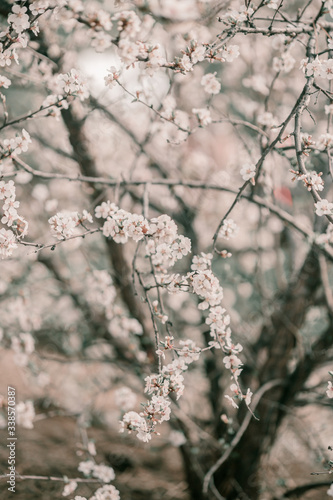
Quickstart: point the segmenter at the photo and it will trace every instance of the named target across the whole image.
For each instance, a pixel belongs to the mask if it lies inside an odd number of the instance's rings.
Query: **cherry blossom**
[[[216,77],[216,73],[207,73],[207,74],[203,76],[201,80],[201,84],[204,88],[205,92],[209,93],[210,94],[217,94],[220,92],[221,86],[220,82],[218,81]]]
[[[119,73],[115,67],[113,66],[108,70],[109,74],[105,77],[104,76],[105,84],[105,85],[109,87],[110,88],[114,87],[116,84],[116,82],[119,77]]]
[[[95,463],[93,470],[92,471],[92,476],[106,483],[110,482],[111,481],[115,478],[115,474],[113,468],[105,465],[104,464],[100,464],[96,465]]]
[[[240,171],[240,173],[244,181],[246,181],[250,180],[254,178],[256,173],[256,165],[254,164],[250,164],[246,163],[248,164],[244,164]]]
[[[333,213],[333,203],[332,203],[325,199],[323,199],[316,203],[315,202],[316,213],[318,216],[329,215]]]
[[[6,89],[8,89],[11,84],[11,80],[5,76],[1,75],[0,76],[0,88],[2,87]]]
[[[328,385],[326,393],[328,397],[329,398],[333,398],[333,386],[331,380],[330,382],[329,380]]]
[[[89,97],[89,93],[87,85],[83,77],[79,71],[75,69],[71,69],[70,73],[62,74],[57,75],[57,82],[60,88],[65,94],[70,95],[74,95],[79,97],[81,101]]]
[[[231,219],[225,219],[222,226],[220,231],[219,236],[224,238],[228,240],[230,237],[234,237],[237,233],[238,232],[238,228],[235,222]]]
[[[232,62],[237,58],[238,58],[240,53],[239,51],[239,47],[236,45],[229,45],[228,47],[224,47],[222,53],[221,51],[221,56],[224,60],[228,62]]]
[[[112,41],[111,36],[101,31],[99,32],[93,33],[91,47],[95,48],[96,52],[103,52],[112,45]]]
[[[75,491],[78,485],[79,484],[75,481],[71,481],[67,484],[66,484],[62,493],[63,496],[67,496],[69,495]]]
[[[105,485],[96,490],[94,495],[89,499],[91,500],[120,500],[120,494],[118,490],[112,485]]]
[[[3,229],[5,228],[1,228],[0,231],[0,254],[2,259],[6,257],[10,257],[15,249],[16,249],[18,245],[17,245],[15,236],[13,232],[14,231]]]
[[[117,405],[121,410],[126,412],[127,411],[131,409],[135,404],[137,398],[136,396],[130,388],[126,387],[118,388],[115,394],[115,401]]]
[[[6,139],[3,141],[4,147],[8,150],[10,154],[14,154],[19,155],[23,152],[27,152],[29,147],[29,145],[32,141],[31,142],[30,134],[24,129],[22,129],[22,135],[17,135],[15,138],[11,139]]]
[[[157,448],[180,445],[186,478],[199,466],[198,487],[208,499],[211,494],[256,497],[255,486],[269,495],[271,479],[259,475],[263,447],[253,442],[253,475],[250,482],[242,465],[245,446],[256,428],[262,444],[270,440],[267,422],[290,418],[286,412],[277,416],[281,390],[273,390],[288,371],[290,384],[302,372],[302,336],[313,329],[311,315],[323,325],[317,336],[306,335],[309,349],[329,344],[330,296],[333,231],[333,203],[329,201],[332,172],[332,2],[308,2],[300,8],[287,2],[218,2],[202,0],[136,0],[132,2],[95,2],[76,0],[33,0],[29,2],[10,1],[4,9],[0,47],[1,89],[0,256],[7,261],[0,276],[1,318],[0,340],[2,349],[42,395],[53,382],[47,400],[78,425],[78,471],[86,477],[81,482],[108,483],[116,478],[113,468],[94,459],[106,450],[96,450],[89,428],[97,420],[121,432],[124,446],[136,439],[147,454],[151,440]],[[17,403],[17,424],[32,430],[35,420],[50,418],[52,411],[28,401]],[[89,500],[120,500],[119,490],[109,483],[92,490]],[[322,351],[315,364],[309,357],[309,376],[321,380],[321,369],[329,360]],[[62,496],[67,497],[83,485],[68,478],[64,469]],[[229,464],[214,462],[219,455],[229,461],[239,489],[222,477]],[[298,388],[290,387],[288,405],[296,407],[299,388],[306,388],[307,380],[298,380]],[[58,350],[50,368],[46,355],[49,332]],[[293,335],[288,325],[300,332],[296,349],[285,350]],[[60,371],[66,379],[63,394],[54,396]],[[96,408],[95,399],[109,400],[113,409]],[[0,427],[8,408],[0,396]],[[277,364],[273,359],[278,346],[286,355]],[[308,314],[302,314],[301,298],[307,297]],[[333,398],[333,383],[328,382],[326,397]],[[254,426],[257,411],[262,423]],[[234,425],[228,411],[235,413]]]
[[[273,58],[273,67],[274,71],[281,71],[285,73],[289,73],[293,68],[296,62],[294,58],[290,53],[288,50],[287,52],[284,52],[278,59],[277,57]]]
[[[8,16],[8,21],[12,26],[14,30],[18,33],[20,33],[30,27],[29,17],[26,13],[27,11],[27,7],[20,7],[19,5],[15,5],[11,8],[13,13]]]
[[[224,22],[231,25],[235,25],[240,24],[245,21],[247,20],[248,16],[252,15],[254,11],[251,7],[249,8],[244,7],[246,6],[242,6],[239,11],[235,10],[231,10],[227,13],[222,15],[221,18]]]
[[[209,125],[212,121],[211,115],[209,110],[205,108],[197,109],[198,108],[193,108],[192,111],[192,113],[196,115],[199,122],[199,125],[205,127],[203,126]]]
[[[32,429],[34,426],[33,422],[35,417],[35,413],[34,406],[33,402],[30,400],[28,400],[24,402],[19,402],[16,406],[16,411],[17,421],[16,419],[17,424],[27,429]]]

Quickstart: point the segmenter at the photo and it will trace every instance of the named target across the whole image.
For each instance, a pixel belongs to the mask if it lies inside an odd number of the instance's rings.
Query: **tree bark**
[[[286,383],[275,387],[268,391],[259,403],[256,411],[259,421],[252,419],[248,427],[227,463],[216,472],[214,480],[218,490],[227,500],[234,500],[238,498],[256,500],[259,496],[259,474],[261,461],[263,456],[276,439],[278,428],[285,414],[281,409],[281,404],[291,404],[299,388],[303,386],[312,369],[312,365],[308,364],[306,369],[299,370],[296,378],[294,370],[291,374],[290,363],[295,355],[295,348],[301,349],[299,331],[303,324],[308,307],[313,303],[315,293],[321,284],[318,256],[313,248],[307,256],[295,282],[291,284],[284,297],[280,307],[272,314],[270,324],[263,327],[259,340],[256,344],[256,359],[260,360],[265,356],[265,360],[258,369],[258,373],[252,376],[252,387],[259,381],[260,386],[273,379],[284,379]],[[239,412],[240,420],[244,418],[244,409]]]
[[[131,271],[130,267],[124,255],[122,244],[117,244],[112,240],[106,239],[109,260],[113,268],[115,284],[119,290],[122,299],[128,308],[131,315],[138,320],[142,327],[143,331],[143,335],[139,337],[141,345],[147,354],[151,362],[155,359],[155,349],[150,332],[151,328],[147,317],[143,309],[143,305],[135,294],[133,287]],[[71,109],[62,110],[62,116],[68,131],[69,136],[69,140],[73,149],[74,155],[79,165],[82,174],[88,176],[96,177],[98,174],[94,160],[90,153],[87,139],[83,128],[84,124],[75,114]],[[92,184],[93,191],[91,198],[93,201],[98,199],[99,204],[108,200],[104,189]]]

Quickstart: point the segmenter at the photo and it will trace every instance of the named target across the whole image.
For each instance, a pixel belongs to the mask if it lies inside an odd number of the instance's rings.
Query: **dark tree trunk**
[[[257,374],[252,376],[252,388],[259,381],[260,386],[270,381],[281,379],[282,383],[267,391],[261,399],[256,409],[256,413],[260,420],[252,419],[247,429],[228,460],[215,474],[214,481],[219,492],[228,500],[233,500],[237,498],[247,500],[256,500],[260,495],[259,474],[262,458],[276,440],[277,431],[285,413],[281,406],[293,403],[296,392],[303,386],[313,366],[307,360],[307,365],[303,366],[304,358],[291,374],[290,363],[300,347],[299,331],[304,321],[308,307],[313,303],[314,296],[321,282],[318,257],[315,251],[311,250],[307,256],[295,282],[291,284],[283,299],[279,308],[272,314],[270,324],[263,327],[259,340],[256,345],[256,360],[265,359],[263,363],[259,365]],[[241,421],[244,417],[244,410],[239,415]]]

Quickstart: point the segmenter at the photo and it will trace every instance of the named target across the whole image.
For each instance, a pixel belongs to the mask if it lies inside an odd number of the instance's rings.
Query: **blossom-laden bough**
[[[191,498],[259,498],[262,489],[270,500],[277,496],[260,472],[267,447],[275,442],[285,415],[308,403],[326,405],[332,397],[332,384],[329,380],[325,395],[322,371],[331,363],[333,303],[330,274],[333,257],[332,149],[333,1],[298,1],[286,6],[283,1],[137,0],[132,2],[31,0],[0,3],[0,97],[2,105],[0,148],[0,254],[4,271],[0,274],[1,346],[42,391],[58,383],[57,374],[48,373],[49,330],[58,352],[54,362],[96,362],[99,368],[96,387],[72,389],[71,397],[78,393],[106,391],[103,380],[111,380],[107,390],[122,381],[113,398],[120,411],[120,432],[134,435],[143,443],[167,441],[164,422],[171,424],[171,442],[180,449]],[[85,478],[50,477],[42,479],[64,483],[63,496],[75,495],[83,485],[92,484],[91,496],[76,495],[74,500],[119,500],[114,469],[95,458],[97,451],[84,430],[97,413],[93,405],[63,404],[78,421],[85,458],[77,467]],[[38,419],[51,417],[27,399],[17,404],[17,424],[31,430]],[[39,478],[22,474],[18,479]],[[5,396],[0,403],[6,410]]]

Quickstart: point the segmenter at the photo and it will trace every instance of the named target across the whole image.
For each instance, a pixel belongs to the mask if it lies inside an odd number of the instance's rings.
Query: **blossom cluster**
[[[93,496],[89,497],[89,500],[120,500],[120,494],[118,490],[112,485],[104,485],[96,490]],[[79,495],[74,496],[74,500],[87,500],[87,498]]]
[[[219,281],[210,268],[210,263],[204,268],[202,264],[200,256],[197,261],[193,259],[193,263],[191,267],[192,272],[188,273],[187,278],[193,289],[193,291],[199,298],[204,300],[198,305],[198,308],[204,310],[210,307],[219,305],[223,297],[223,290],[219,283]],[[205,254],[204,259],[207,258]],[[197,265],[199,260],[199,266]]]
[[[176,293],[182,290],[192,291],[202,302],[198,304],[199,309],[204,310],[208,309],[208,315],[205,322],[210,326],[210,334],[213,340],[209,344],[209,348],[221,349],[225,354],[223,361],[225,368],[231,372],[231,376],[235,383],[231,387],[234,397],[226,396],[234,407],[238,407],[236,400],[244,400],[248,407],[251,401],[252,394],[249,388],[244,396],[239,385],[238,378],[242,370],[243,363],[238,356],[243,348],[239,343],[234,344],[231,338],[230,317],[221,305],[223,290],[211,269],[212,254],[203,254],[199,256],[194,256],[192,260],[191,271],[182,277],[178,274],[170,275],[163,273],[157,276],[158,282],[170,293]],[[202,349],[197,346],[193,340],[189,339],[179,341],[179,348],[174,345],[174,337],[167,336],[164,342],[160,341],[161,347],[156,351],[159,356],[165,357],[164,351],[174,351],[178,354],[176,359],[170,363],[162,367],[160,372],[146,377],[145,391],[152,397],[143,407],[143,411],[139,413],[132,411],[125,413],[121,421],[121,431],[135,432],[138,439],[147,443],[156,431],[156,426],[164,421],[169,420],[171,411],[170,406],[171,402],[169,398],[172,394],[178,399],[184,392],[184,378],[183,374],[188,368],[189,364],[199,359]]]
[[[125,244],[130,237],[135,241],[140,241],[149,231],[149,225],[147,220],[143,216],[136,214],[132,214],[120,208],[113,203],[107,201],[96,207],[95,212],[96,218],[102,218],[107,219],[103,225],[102,229],[104,236],[113,238],[115,242]]]
[[[7,225],[10,229],[0,228],[0,254],[2,258],[8,257],[12,255],[13,250],[17,248],[17,242],[20,238],[24,238],[26,236],[28,229],[28,223],[23,217],[18,214],[17,209],[20,204],[16,199],[16,191],[14,182],[11,180],[6,183],[5,181],[0,181],[0,201],[2,201],[2,209],[3,215],[1,219],[2,224]]]
[[[90,28],[88,33],[91,38],[91,46],[98,52],[102,52],[111,46],[113,40],[109,32],[110,32],[112,28],[111,15],[97,5],[91,4],[85,7],[81,0],[68,2],[67,9],[72,12],[74,19],[80,16]]]
[[[203,76],[201,80],[201,84],[204,88],[204,91],[209,94],[217,94],[219,93],[221,88],[221,84],[220,83],[216,77],[216,73],[208,73]]]
[[[18,64],[18,55],[17,55],[15,47],[11,47],[4,49],[4,47],[3,43],[0,43],[0,67],[10,66],[13,60],[14,61]]]
[[[78,467],[78,471],[83,473],[86,477],[93,477],[105,483],[109,483],[111,481],[115,479],[115,473],[113,468],[102,464],[97,464],[92,460],[87,460],[80,463]]]
[[[221,16],[219,19],[228,25],[233,26],[239,25],[248,20],[248,19],[254,12],[254,10],[250,7],[242,6],[239,11],[234,9],[229,11]]]
[[[123,307],[116,302],[117,292],[110,274],[105,270],[94,270],[87,277],[85,281],[85,296],[88,303],[95,307],[105,315],[106,320],[108,320],[108,331],[111,336],[117,338],[124,340],[133,335],[142,335],[143,330],[141,324],[134,318],[130,318]]]
[[[8,89],[11,84],[12,83],[10,79],[3,75],[0,75],[0,88],[3,88]]]
[[[242,370],[242,362],[237,355],[241,352],[243,348],[239,343],[234,344],[231,339],[230,318],[225,309],[220,305],[223,297],[223,290],[211,269],[212,254],[205,254],[203,253],[199,256],[194,256],[191,268],[194,271],[186,276],[189,282],[193,288],[193,292],[200,298],[205,300],[199,304],[198,308],[203,310],[208,309],[208,316],[205,321],[210,327],[210,334],[213,339],[209,344],[212,347],[223,350],[227,355],[223,359],[226,369],[230,370],[233,378],[239,389],[239,394],[242,394],[238,382],[238,378]],[[248,395],[247,402],[251,399]]]
[[[56,237],[59,240],[66,239],[71,237],[77,234],[77,228],[87,222],[93,223],[92,215],[84,209],[82,215],[77,212],[62,211],[51,217],[48,221],[50,225],[52,235]]]
[[[193,114],[195,114],[198,120],[199,124],[199,126],[203,127],[210,124],[212,121],[210,110],[206,108],[193,108],[192,111]]]
[[[97,464],[92,460],[81,461],[78,467],[78,471],[84,474],[84,476],[90,478],[94,478],[104,483],[108,483],[115,479],[115,473],[113,468],[109,466],[102,464]],[[90,500],[120,500],[120,495],[118,490],[113,485],[109,484],[105,484],[98,488],[90,498]],[[73,481],[73,483],[68,490],[63,492],[64,496],[69,494],[73,492],[77,487],[77,483]],[[75,499],[78,500],[88,500],[84,497],[76,496]]]
[[[117,292],[112,279],[110,275],[107,271],[103,270],[93,270],[93,272],[88,275],[85,285],[86,291],[86,297],[89,302],[97,305],[102,308],[107,318],[110,319],[114,316],[114,303],[116,298]]]
[[[295,173],[295,178],[304,182],[304,184],[308,190],[309,192],[313,189],[317,191],[322,191],[324,188],[324,182],[322,178],[322,172],[318,173],[315,171],[311,171],[304,174],[302,174],[294,172],[292,173]]]
[[[119,77],[119,73],[117,69],[113,66],[108,70],[108,74],[105,78],[104,76],[105,85],[111,88],[115,86],[117,81]]]
[[[29,400],[28,400],[24,402],[23,401],[19,402],[16,406],[16,420],[17,424],[27,429],[31,429],[34,427],[33,422],[35,417],[35,413],[33,401]]]
[[[118,490],[112,485],[105,485],[97,489],[92,497],[90,497],[90,500],[120,500],[120,494]]]
[[[327,228],[325,233],[322,233],[317,236],[315,241],[316,241],[317,244],[322,245],[329,244],[327,245],[332,245],[333,243],[333,227],[330,223]]]
[[[31,31],[36,36],[39,32],[38,21],[29,17],[28,8],[25,6],[21,6],[16,3],[12,7],[11,12],[7,17],[8,25],[6,31],[1,33],[1,38],[7,38],[6,42],[0,43],[0,66],[10,66],[13,60],[18,64],[18,56],[16,52],[16,49],[21,47],[26,48],[29,40],[28,31]],[[39,14],[45,12],[45,9],[40,12],[34,11],[34,5],[42,2],[35,1],[28,7],[32,15]]]
[[[14,352],[14,360],[17,365],[22,366],[27,366],[29,361],[29,356],[34,352],[35,348],[35,342],[33,337],[30,333],[26,332],[22,332],[17,336],[11,337],[11,347]]]
[[[137,398],[135,394],[130,388],[126,387],[122,387],[118,389],[117,389],[115,393],[115,402],[118,407],[123,411],[125,411],[125,412],[129,410],[135,405]]]
[[[270,197],[276,184],[281,184],[276,171],[279,161],[295,161],[312,153],[326,152],[329,157],[333,147],[333,134],[329,132],[333,112],[329,91],[315,86],[314,97],[326,100],[327,132],[319,136],[316,143],[309,134],[302,134],[302,149],[292,158],[293,138],[297,140],[297,132],[290,133],[291,121],[302,112],[300,106],[278,128],[279,118],[288,116],[288,82],[284,77],[293,70],[298,50],[318,21],[311,25],[300,19],[300,25],[289,29],[287,16],[275,30],[275,12],[268,30],[273,49],[280,53],[268,58],[268,78],[264,76],[264,59],[268,57],[260,44],[246,48],[246,41],[242,45],[228,45],[243,33],[265,33],[265,20],[256,16],[260,7],[281,10],[283,1],[265,0],[257,5],[245,1],[245,7],[230,2],[231,8],[218,19],[226,26],[210,45],[207,14],[212,7],[211,2],[203,0],[135,0],[134,2],[91,2],[78,0],[30,0],[29,2],[9,1],[10,11],[7,30],[0,35],[0,65],[5,71],[22,51],[22,67],[7,72],[15,83],[15,92],[34,82],[45,84],[42,106],[28,118],[47,116],[60,121],[61,111],[68,108],[73,96],[82,101],[90,95],[84,78],[76,68],[64,73],[77,64],[73,60],[76,45],[80,47],[80,57],[88,44],[100,53],[112,48],[107,55],[110,63],[117,60],[117,69],[112,65],[104,79],[106,86],[127,92],[126,99],[111,99],[115,118],[109,127],[120,130],[123,139],[140,144],[140,161],[134,166],[138,180],[153,167],[153,176],[165,176],[164,190],[174,173],[189,174],[188,179],[196,179],[197,186],[210,180],[204,173],[224,175],[220,170],[219,151],[206,130],[198,130],[198,142],[188,141],[188,151],[183,148],[176,134],[164,140],[170,129],[178,128],[187,138],[193,131],[220,121],[233,123],[232,114],[243,118],[233,124],[241,127],[239,159],[246,151],[252,159],[260,153],[265,160],[264,169],[257,169],[255,163],[240,163],[230,177],[254,183],[257,174],[259,184],[253,192]],[[121,430],[135,433],[140,441],[148,442],[163,422],[170,420],[172,401],[183,394],[190,363],[198,361],[204,349],[217,349],[233,383],[230,386],[231,396],[225,395],[234,408],[242,401],[250,406],[251,392],[249,388],[244,395],[238,380],[243,368],[242,346],[232,338],[231,318],[223,306],[223,289],[212,264],[213,255],[202,253],[193,257],[190,272],[182,272],[179,261],[191,252],[191,240],[178,233],[178,227],[169,215],[151,218],[124,210],[100,196],[95,213],[97,219],[101,219],[101,232],[116,243],[139,242],[133,279],[139,274],[143,297],[140,298],[148,304],[156,336],[159,371],[145,378],[146,401],[138,412],[132,411],[137,403],[137,395],[125,386],[114,393],[117,406],[122,410]],[[85,288],[81,293],[93,317],[92,325],[103,319],[103,331],[116,338],[114,345],[138,352],[145,361],[146,351],[138,349],[135,335],[143,335],[143,327],[137,319],[128,316],[137,309],[117,299],[116,285],[107,270],[92,270],[91,266],[81,284],[74,281],[75,286]],[[192,338],[174,339],[173,314],[168,317],[161,298],[163,294],[174,294],[185,291],[193,295],[200,316],[204,317],[205,325],[200,325],[210,332],[209,346],[199,347]],[[18,206],[13,182],[0,181],[1,221],[7,227],[0,229],[0,256],[11,256],[20,239],[27,233],[27,222],[17,214]],[[94,220],[88,212],[61,211],[49,219],[52,235],[59,241],[85,234],[78,231]],[[333,80],[332,43],[324,29],[320,35],[318,30],[317,51],[321,57],[302,60],[302,68],[307,78],[313,76]],[[107,120],[106,97],[101,92],[91,113],[76,101],[78,116],[92,145],[100,144],[99,154],[109,153],[102,148],[105,130],[92,130],[98,112]],[[317,194],[325,189],[322,175],[311,168],[317,168],[319,161],[314,161],[309,172],[294,172],[317,200],[314,208],[318,216],[333,215],[333,203]],[[20,329],[10,337],[16,363],[26,367],[35,344],[29,332],[35,328]],[[68,134],[59,134],[45,154],[45,161],[63,153],[64,170],[77,156],[72,136],[66,141]],[[21,135],[4,141],[0,151],[4,160],[27,151],[31,137],[24,129]],[[106,483],[114,479],[113,469],[92,460],[80,464],[79,470],[87,476]],[[199,148],[201,140],[205,150],[204,159],[208,158],[213,167],[206,168],[207,162],[201,162],[200,175],[183,159],[186,153]],[[142,108],[142,121],[139,115],[140,129],[131,128],[130,116],[124,111],[130,94],[135,103],[133,107]],[[100,486],[90,500],[119,500],[119,492],[111,485]],[[237,224],[231,218],[222,219],[218,236],[227,240],[237,234]],[[50,181],[50,192],[57,192],[59,180],[68,176],[56,172],[38,172],[43,177],[43,187]],[[230,116],[227,90],[236,79],[253,90],[244,97],[234,88]],[[34,410],[30,402],[20,404],[21,420],[27,428],[33,426]],[[42,21],[43,39],[30,43],[31,32],[38,33],[38,23],[33,18],[47,12],[47,22]],[[325,234],[314,235],[313,242],[330,245],[333,241],[333,226],[329,226]],[[242,51],[242,61],[237,68],[229,68],[221,74],[218,62],[232,63]],[[205,12],[205,27],[181,22]],[[165,143],[177,138],[171,157],[165,158]],[[63,496],[69,496],[78,486],[73,480],[65,486]],[[69,32],[70,42],[65,50],[56,43]],[[11,86],[10,78],[0,75],[0,90]],[[92,185],[81,184],[83,196],[93,196]],[[127,79],[130,91],[125,88],[124,68],[135,68]],[[4,121],[3,128],[24,120],[25,116]],[[313,97],[304,88],[304,110]],[[185,111],[176,108],[182,97],[186,97]],[[327,397],[333,398],[333,388],[330,381],[327,389]],[[4,115],[7,116],[5,96],[1,95]],[[266,155],[276,154],[276,160],[271,165]],[[260,57],[249,64],[255,48]],[[196,320],[190,322],[197,334],[200,329]],[[126,169],[127,157],[115,170]],[[100,8],[103,5],[115,10],[111,14]],[[226,176],[233,162],[226,159]],[[218,134],[224,137],[223,126],[217,125]],[[259,222],[266,224],[266,208]],[[333,15],[332,0],[325,4]],[[310,3],[300,16],[305,20]],[[189,199],[189,207],[195,209],[195,200]],[[140,263],[145,262],[145,271],[139,272]],[[328,50],[319,48],[326,39]],[[199,246],[204,239],[198,230]],[[276,213],[287,220],[282,209]],[[224,149],[229,154],[235,143]],[[276,128],[276,142],[270,142]],[[123,286],[123,274],[116,280]],[[150,77],[156,75],[150,90]],[[97,158],[97,169],[104,163]],[[196,129],[190,130],[189,124],[194,122]],[[184,203],[188,202],[188,191],[184,195]],[[170,34],[172,43],[164,43]],[[165,127],[158,120],[169,121]],[[252,129],[247,139],[246,127]],[[293,33],[275,36],[277,32]],[[66,151],[72,145],[74,154]],[[168,334],[160,341],[161,332]],[[271,81],[272,69],[277,73]],[[208,225],[216,213],[210,214]],[[252,99],[259,92],[260,99]],[[255,204],[258,197],[250,197]],[[301,97],[296,103],[303,105]],[[103,265],[103,258],[96,265]]]
[[[29,16],[27,13],[27,7],[20,7],[19,5],[15,4],[12,8],[12,12],[8,17],[8,22],[15,31],[19,34],[26,30],[30,27]]]
[[[45,109],[41,111],[41,115],[47,116],[51,116],[55,117],[58,122],[60,119],[61,113],[61,109],[68,109],[69,106],[67,101],[62,95],[50,94],[44,100],[41,107]]]
[[[333,397],[333,385],[331,381],[328,381],[328,386],[326,392],[327,396],[332,399]]]
[[[158,217],[151,219],[149,230],[150,237],[146,245],[146,254],[151,257],[153,265],[160,269],[167,269],[173,266],[177,260],[181,259],[191,251],[191,243],[190,239],[182,235],[178,235],[178,228],[174,221],[167,215],[162,215]]]
[[[274,71],[288,73],[294,68],[296,62],[294,58],[290,53],[291,52],[287,51],[283,53],[282,53],[280,57],[274,57],[273,60],[273,67]]]
[[[138,242],[147,236],[146,250],[146,254],[150,256],[154,265],[160,269],[166,269],[174,265],[176,261],[189,253],[191,248],[191,243],[189,239],[181,235],[178,235],[178,228],[172,219],[167,215],[162,215],[149,221],[141,215],[131,213],[120,208],[108,200],[95,208],[95,217],[107,219],[103,224],[102,231],[104,236],[113,238],[115,242],[124,244],[130,238]]]
[[[309,59],[302,59],[300,67],[303,71],[307,77],[311,76],[323,78],[329,80],[333,79],[333,59],[320,60],[318,56],[314,59],[311,63]]]
[[[241,169],[240,172],[241,175],[244,181],[246,181],[250,180],[253,185],[254,181],[254,178],[256,174],[256,165],[254,164],[244,164]]]
[[[302,150],[304,155],[309,157],[309,153],[313,150],[321,151],[328,150],[333,146],[333,135],[327,132],[320,135],[316,141],[310,134],[304,133],[301,134],[302,146]]]
[[[153,374],[145,378],[145,392],[152,397],[143,406],[143,411],[139,413],[132,411],[125,413],[121,421],[121,426],[120,433],[126,430],[130,433],[135,432],[138,439],[144,442],[148,442],[151,439],[152,435],[157,433],[156,426],[161,423],[170,419],[171,411],[170,407],[171,403],[169,396],[173,395],[178,399],[183,394],[184,388],[184,379],[183,372],[187,370],[189,364],[198,359],[201,350],[197,348],[192,340],[180,341],[181,349],[177,350],[178,358],[171,363],[164,366],[159,374]]]
[[[9,139],[5,139],[3,142],[3,157],[15,154],[15,155],[19,155],[23,152],[28,152],[29,145],[32,141],[31,142],[30,134],[24,129],[22,129],[22,135],[16,135],[16,137]]]
[[[329,215],[333,215],[333,203],[328,201],[327,199],[321,199],[321,200],[316,203],[315,202],[316,213],[318,216]]]
[[[238,230],[238,228],[236,224],[233,220],[234,219],[229,218],[224,220],[221,228],[219,234],[219,236],[225,238],[223,239],[229,240],[229,238],[233,237],[237,234]]]
[[[89,97],[89,93],[88,89],[87,84],[82,75],[79,71],[73,68],[68,73],[64,74],[57,74],[57,83],[60,90],[59,94],[63,92],[66,96],[78,96],[81,101]]]

